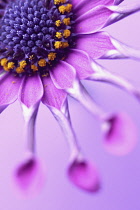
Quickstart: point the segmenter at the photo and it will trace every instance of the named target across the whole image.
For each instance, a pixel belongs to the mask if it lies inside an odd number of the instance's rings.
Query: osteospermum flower
[[[107,113],[97,106],[83,86],[80,81],[84,79],[98,81],[109,82],[122,88],[137,97],[139,93],[134,87],[122,78],[112,74],[94,61],[95,59],[130,58],[136,59],[140,58],[140,53],[113,38],[107,33],[99,30],[139,10],[140,6],[123,7],[119,5],[122,0],[42,0],[2,0],[0,3],[0,97],[0,113],[10,104],[14,102],[18,99],[21,104],[25,121],[26,138],[28,145],[25,159],[17,168],[15,175],[18,186],[25,192],[32,192],[42,185],[43,174],[40,163],[35,154],[35,123],[39,105],[41,101],[48,107],[60,125],[70,148],[70,161],[68,171],[68,175],[70,179],[74,184],[82,189],[92,192],[98,191],[100,184],[99,176],[95,166],[93,165],[85,158],[77,141],[70,119],[67,100],[67,95],[71,96],[78,101],[94,116],[100,121],[103,134],[103,140],[105,148],[110,152],[121,155],[128,153],[134,147],[136,139],[135,127],[129,117],[124,113]]]

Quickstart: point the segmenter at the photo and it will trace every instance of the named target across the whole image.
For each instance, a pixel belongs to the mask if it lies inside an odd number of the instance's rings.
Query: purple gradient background
[[[125,157],[116,157],[107,153],[102,146],[102,143],[99,123],[76,102],[69,98],[70,110],[73,123],[79,140],[86,156],[91,160],[96,163],[100,172],[102,180],[102,189],[96,194],[88,194],[74,187],[68,180],[66,173],[66,169],[69,156],[68,149],[58,125],[49,111],[45,106],[41,104],[39,111],[37,122],[37,146],[38,154],[45,164],[47,169],[47,181],[42,191],[37,197],[30,199],[22,199],[16,195],[13,185],[12,174],[16,165],[22,158],[24,153],[25,143],[22,136],[23,120],[21,110],[18,102],[12,105],[1,114],[0,123],[1,127],[0,132],[0,210],[7,210],[80,210],[139,210],[140,208],[140,165],[139,161],[140,145],[140,104],[134,98],[120,90],[112,86],[99,83],[88,82],[84,82],[86,87],[95,99],[105,110],[109,111],[124,110],[130,115],[137,125],[138,131],[138,143],[134,151]],[[140,48],[140,12],[107,28],[107,31],[120,40],[133,46]],[[99,61],[113,72],[118,73],[131,81],[135,85],[140,89],[140,63],[128,60]]]

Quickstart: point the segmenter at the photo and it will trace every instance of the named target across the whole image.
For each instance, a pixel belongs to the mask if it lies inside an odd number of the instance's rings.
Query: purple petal
[[[1,88],[0,95],[0,112],[1,112],[10,104],[14,102],[17,98],[18,93],[22,80],[21,78],[13,76],[12,74],[3,74],[3,75],[0,79],[0,90]]]
[[[98,174],[96,168],[90,163],[86,161],[83,161],[75,160],[70,166],[68,169],[68,175],[70,179],[73,183],[74,184],[78,187],[89,192],[95,192],[99,190],[100,186],[100,182]]]
[[[107,26],[116,22],[130,15],[139,11],[140,9],[140,4],[136,3],[131,4],[133,5],[130,4],[129,6],[111,6],[107,7],[113,12],[113,16],[112,14],[106,23],[105,26]]]
[[[76,8],[79,2],[83,1],[82,0],[76,1],[78,0],[72,0],[72,4],[74,8]]]
[[[110,34],[105,33],[108,38],[112,44],[113,47],[114,45],[114,49],[106,51],[106,53],[105,53],[99,58],[104,59],[117,59],[130,58],[136,60],[140,60],[140,50],[138,49],[133,48],[117,40],[109,35]]]
[[[51,106],[48,107],[57,121],[59,125],[60,126],[65,139],[68,145],[70,153],[71,158],[76,157],[81,155],[81,150],[76,136],[71,122],[70,115],[68,107],[68,102],[69,101],[65,100],[65,103],[62,105],[61,110],[59,110]]]
[[[43,77],[42,80],[44,87],[44,94],[42,100],[43,103],[48,106],[54,107],[58,109],[62,109],[61,108],[66,98],[67,94],[65,91],[58,89],[55,87],[50,77]]]
[[[1,66],[0,67],[0,78],[2,74],[9,74],[9,73],[2,69],[4,68]]]
[[[71,50],[71,51],[69,55],[65,60],[67,62],[75,68],[76,70],[77,75],[79,79],[84,79],[88,77],[92,74],[93,74],[93,69],[91,67],[91,62],[89,56],[85,52],[78,50],[75,49]]]
[[[75,69],[70,65],[63,61],[60,61],[58,65],[57,63],[57,66],[50,71],[51,78],[56,87],[60,89],[65,89],[69,88],[73,86],[73,84],[76,74]]]
[[[38,103],[41,99],[43,95],[43,87],[42,82],[39,75],[37,75],[30,77],[26,77],[22,85],[22,87],[20,91],[19,97],[21,102],[29,108],[29,107],[33,106]]]
[[[27,149],[29,152],[34,154],[36,149],[36,145],[35,130],[36,117],[38,112],[39,103],[34,106],[29,108],[25,106],[25,105],[21,103],[23,118],[24,116],[24,124],[25,122],[24,129],[24,134],[25,142],[27,142]]]
[[[107,150],[112,153],[116,155],[124,155],[130,152],[134,147],[136,143],[137,137],[136,133],[136,128],[132,121],[127,114],[123,113],[119,113],[118,115],[115,115],[108,119],[109,127],[109,128],[105,134],[104,141],[104,145]]]
[[[115,0],[89,0],[91,1],[87,0],[83,0],[79,1],[76,2],[78,2],[76,6],[75,7],[76,12],[77,16],[81,15],[87,12],[93,8],[94,8],[100,5],[113,5],[114,1]]]
[[[117,49],[113,46],[113,45],[108,34],[105,32],[100,32],[98,33],[78,36],[77,42],[76,44],[76,48],[82,50],[86,52],[94,59],[100,58],[101,57],[106,54],[111,50]]]
[[[27,196],[31,196],[38,192],[42,187],[44,182],[44,173],[40,164],[39,160],[33,157],[30,157],[19,165],[15,172],[15,177],[16,185],[18,188],[23,193]]]
[[[140,91],[131,84],[130,82],[123,78],[113,73],[111,73],[106,69],[93,60],[92,59],[92,63],[93,73],[88,76],[90,77],[84,78],[88,80],[98,81],[102,82],[109,83],[118,87],[122,89],[130,94],[135,97],[136,97],[136,99],[140,100]]]
[[[94,8],[89,11],[86,13],[77,18],[76,23],[76,25],[75,32],[79,34],[86,34],[93,33],[98,31],[105,26],[105,25],[109,19],[109,18],[113,12],[107,8],[103,6],[99,6],[99,7]]]
[[[103,118],[101,117],[105,115],[105,112],[100,108],[102,107],[98,106],[92,98],[91,96],[80,82],[79,80],[75,80],[74,85],[74,87],[66,90],[68,94],[80,103],[87,111],[98,119],[100,120]]]
[[[118,5],[124,1],[125,0],[114,0],[114,5]]]

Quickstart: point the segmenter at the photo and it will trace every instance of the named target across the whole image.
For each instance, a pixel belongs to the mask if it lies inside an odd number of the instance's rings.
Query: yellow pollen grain
[[[70,18],[64,18],[63,21],[64,24],[68,26],[69,24],[70,26]]]
[[[56,26],[59,27],[61,27],[59,26],[63,23],[59,20],[56,20],[55,23]]]
[[[41,67],[45,67],[46,65],[46,60],[45,59],[41,59],[38,61],[38,65]]]
[[[12,80],[12,84],[15,84],[17,82],[13,81]]]
[[[59,12],[63,14],[66,12],[66,6],[62,5],[58,7]]]
[[[56,5],[61,3],[61,0],[54,0],[54,4]]]
[[[60,32],[56,32],[56,35],[55,36],[59,39],[63,38],[62,37],[62,33]]]
[[[3,66],[7,65],[8,60],[5,58],[1,59],[1,63],[0,61],[1,66]]]
[[[4,65],[3,68],[5,71],[9,71],[8,66],[6,65]]]
[[[52,60],[51,61],[55,60],[56,56],[56,55],[57,54],[52,52],[48,54],[48,60]]]
[[[69,45],[68,42],[62,42],[62,48],[66,48],[70,46]]]
[[[54,4],[56,5],[62,3],[66,3],[66,0],[54,0]]]
[[[34,72],[38,71],[38,67],[35,65],[31,65],[31,68]]]
[[[71,35],[71,31],[67,29],[65,31],[64,29],[63,35],[66,39],[67,38]]]
[[[57,41],[54,43],[54,47],[57,49],[63,48],[62,47],[62,42],[61,41]]]
[[[66,12],[70,13],[72,9],[72,4],[67,4],[66,7],[65,11],[66,9]]]
[[[47,73],[45,74],[43,74],[42,77],[46,77],[50,75]]]
[[[27,62],[24,60],[20,62],[19,61],[19,65],[21,69],[25,68],[27,66]]]
[[[7,66],[9,70],[12,69],[14,69],[15,65],[14,62],[9,62]]]
[[[16,70],[17,74],[18,72],[19,74],[24,72],[24,69],[20,67],[17,67]]]

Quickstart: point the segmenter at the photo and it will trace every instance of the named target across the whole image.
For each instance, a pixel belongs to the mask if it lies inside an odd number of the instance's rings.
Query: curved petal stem
[[[138,3],[133,4],[135,3],[131,4],[133,5],[125,6],[127,5],[121,6],[108,6],[109,9],[113,12],[115,13],[111,15],[105,26],[105,27],[114,23],[130,15],[139,11],[140,9],[140,4]]]
[[[74,87],[72,88],[70,88],[66,90],[70,96],[71,96],[82,104],[86,109],[87,110],[91,113],[96,117],[100,119],[102,119],[105,114],[103,110],[96,104],[88,93],[82,85],[78,80],[75,80],[74,85]]]
[[[115,114],[110,114],[105,112],[99,107],[95,104],[93,100],[81,84],[77,81],[75,81],[75,85],[72,89],[68,89],[67,92],[74,98],[82,104],[86,109],[88,111],[98,119],[101,123],[101,128],[103,132],[104,136],[104,142],[108,151],[110,151],[115,154],[120,155],[126,154],[132,150],[134,148],[137,137],[136,136],[136,130],[132,120],[127,116],[129,115],[122,113],[124,114],[119,113]],[[126,132],[126,128],[131,131],[130,133]],[[121,125],[120,127],[120,123],[121,121]]]
[[[140,51],[139,49],[135,49],[129,46],[128,46],[125,44],[119,41],[112,37],[110,37],[110,39],[115,48],[122,54],[122,59],[123,57],[126,58],[130,58],[136,60],[138,60],[139,62],[140,58]],[[116,57],[117,59],[117,56]]]
[[[23,81],[22,85],[19,92],[19,100],[20,100],[23,112],[23,114],[25,122],[25,139],[26,139],[28,143],[27,148],[29,152],[34,153],[35,151],[35,147],[34,149],[35,143],[35,123],[36,117],[38,110],[39,105],[43,95],[43,87],[42,82],[38,74],[33,77],[29,78],[30,77],[25,77]]]
[[[138,99],[140,99],[139,96],[140,96],[140,92],[129,82],[123,78],[119,76],[109,72],[103,67],[95,62],[96,61],[92,61],[92,65],[94,72],[95,73],[93,73],[87,78],[86,79],[95,81],[99,81],[109,83],[119,87],[129,93],[136,97]]]
[[[71,157],[72,159],[78,156],[79,157],[81,157],[81,151],[80,147],[77,142],[76,136],[73,129],[71,124],[67,101],[65,101],[65,102],[61,108],[61,110],[59,110],[53,107],[49,107],[50,110],[58,122],[67,141],[70,151]]]
[[[106,50],[106,53],[104,49],[104,54],[103,54],[99,57],[97,58],[104,59],[127,59],[129,58],[140,61],[140,50],[127,45],[128,44],[125,44],[111,36],[107,33],[105,32],[101,32],[103,33],[98,33],[98,37],[104,36],[105,40],[106,38],[105,44],[107,40],[110,40],[110,46],[113,46],[107,49],[109,50]],[[91,53],[90,51],[91,58],[96,59],[96,57],[94,57]],[[87,51],[84,48],[82,49],[85,51]],[[89,54],[88,51],[87,53]]]
[[[67,171],[69,179],[71,180],[73,184],[80,188],[89,192],[96,192],[100,187],[100,181],[98,173],[96,167],[86,160],[81,152],[80,146],[78,145],[76,137],[73,129],[71,124],[67,101],[66,101],[61,110],[61,111],[53,107],[49,107],[54,116],[58,122],[61,128],[68,143],[70,151],[70,163]]]
[[[24,115],[25,127],[25,138],[27,142],[27,151],[30,153],[34,154],[35,152],[35,125],[36,117],[38,109],[39,104],[38,103],[35,107],[29,108],[28,108],[23,104],[22,103],[23,117]]]
[[[35,106],[28,108],[26,105],[22,104],[21,105],[22,107],[25,124],[25,139],[27,142],[27,147],[26,151],[24,155],[25,156],[16,169],[15,172],[14,177],[15,175],[15,183],[19,190],[27,196],[31,196],[35,194],[43,187],[44,179],[44,170],[41,163],[37,157],[36,158],[35,149],[35,125],[36,117],[38,109],[39,104],[38,102]]]

